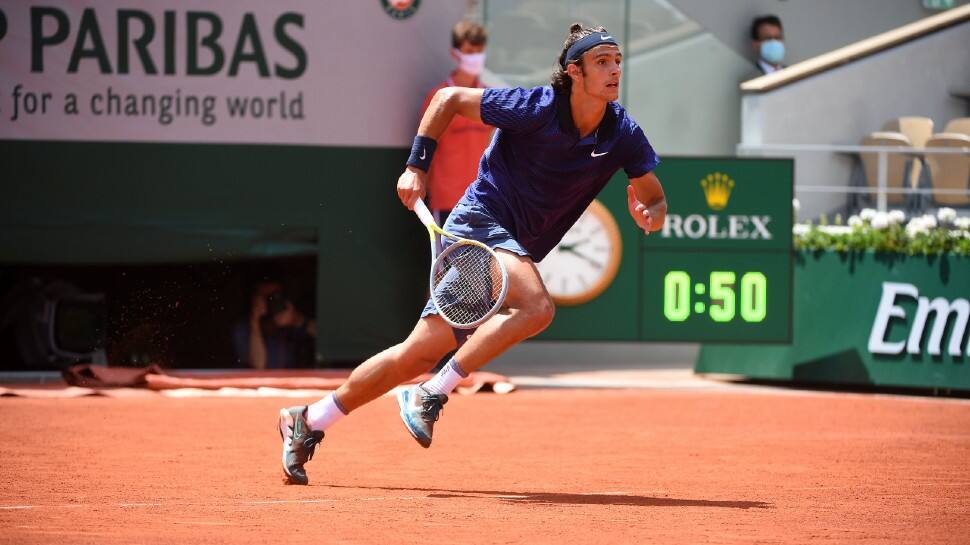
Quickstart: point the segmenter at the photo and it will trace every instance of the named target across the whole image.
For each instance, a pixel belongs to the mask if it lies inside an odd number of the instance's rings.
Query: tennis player
[[[371,357],[354,370],[348,380],[331,395],[311,405],[281,409],[279,427],[283,442],[282,467],[288,482],[306,485],[308,481],[304,466],[330,426],[354,410],[432,368],[447,352],[459,348],[451,360],[429,381],[399,390],[400,415],[409,433],[425,448],[431,445],[433,428],[451,392],[461,380],[513,345],[544,330],[554,317],[554,306],[535,266],[561,239],[614,174],[622,167],[631,181],[627,188],[629,214],[645,234],[661,229],[668,208],[660,182],[652,172],[660,161],[641,129],[618,102],[622,56],[618,41],[601,27],[590,28],[572,24],[550,86],[522,89],[448,87],[437,92],[421,120],[406,167],[396,186],[401,202],[411,210],[416,200],[425,197],[428,171],[435,151],[436,141],[456,114],[498,128],[480,163],[477,177],[452,212],[443,229],[457,236],[478,240],[495,249],[508,271],[508,292],[504,308],[471,333],[453,329],[439,316],[430,300],[408,339]]]

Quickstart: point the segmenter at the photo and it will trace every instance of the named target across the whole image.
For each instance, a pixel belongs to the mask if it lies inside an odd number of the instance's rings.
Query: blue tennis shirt
[[[659,163],[659,159],[641,129],[619,104],[610,101],[599,129],[582,139],[572,119],[568,94],[556,94],[550,86],[531,88],[489,88],[484,91],[481,104],[481,117],[484,122],[498,128],[480,162],[477,179],[468,189],[460,202],[482,205],[530,254],[535,262],[541,261],[560,241],[614,174],[622,167],[630,178],[639,177],[653,170]]]

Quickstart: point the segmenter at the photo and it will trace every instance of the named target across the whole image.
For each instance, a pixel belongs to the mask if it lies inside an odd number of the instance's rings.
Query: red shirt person
[[[438,142],[434,162],[429,172],[429,207],[441,225],[472,181],[476,179],[480,160],[491,139],[493,127],[456,115]],[[437,91],[446,87],[483,87],[479,79],[485,60],[486,30],[476,23],[465,20],[458,23],[452,28],[452,46],[451,55],[458,65],[448,78],[429,92],[422,107],[422,117]]]

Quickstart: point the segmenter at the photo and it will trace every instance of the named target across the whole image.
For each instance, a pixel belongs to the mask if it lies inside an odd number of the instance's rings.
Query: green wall
[[[318,351],[325,360],[350,360],[362,358],[406,336],[421,306],[428,257],[423,229],[398,202],[394,187],[408,150],[392,148],[349,148],[300,146],[2,141],[0,147],[4,171],[0,204],[0,263],[64,264],[141,264],[246,259],[318,252]]]
[[[68,265],[97,264],[207,263],[288,255],[317,255],[318,352],[325,361],[359,360],[405,337],[422,307],[428,255],[422,227],[399,202],[393,188],[407,155],[405,149],[246,145],[49,142],[0,141],[5,162],[4,199],[0,205],[0,263]],[[711,245],[747,248],[737,241],[667,241],[660,232],[647,240],[629,218],[626,208],[626,177],[621,171],[599,196],[618,220],[625,250],[616,280],[598,297],[585,305],[559,308],[555,322],[540,338],[566,340],[641,340],[652,337],[650,307],[644,297],[658,298],[655,285],[644,286],[645,273],[661,247],[690,247],[705,255]],[[779,215],[773,228],[790,231],[790,160],[668,157],[657,171],[668,192],[672,213],[709,213],[699,181],[710,172],[728,172],[738,184],[724,213],[769,213]],[[777,185],[782,191],[770,199],[762,184]]]

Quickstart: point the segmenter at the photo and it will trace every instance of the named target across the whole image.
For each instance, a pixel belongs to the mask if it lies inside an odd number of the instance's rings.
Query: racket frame
[[[438,226],[433,216],[423,201],[419,198],[414,204],[414,212],[427,229],[430,238],[431,254],[431,265],[428,283],[430,298],[439,316],[452,327],[459,329],[473,329],[479,326],[493,316],[503,306],[508,290],[508,274],[504,263],[493,249],[479,241],[459,237],[447,232]],[[502,278],[502,287],[494,305],[486,314],[474,322],[467,324],[460,324],[451,320],[442,312],[434,295],[434,286],[435,274],[440,259],[444,259],[451,251],[464,244],[478,246],[489,252],[498,263]],[[443,250],[436,236],[445,237],[454,241],[447,249]]]

